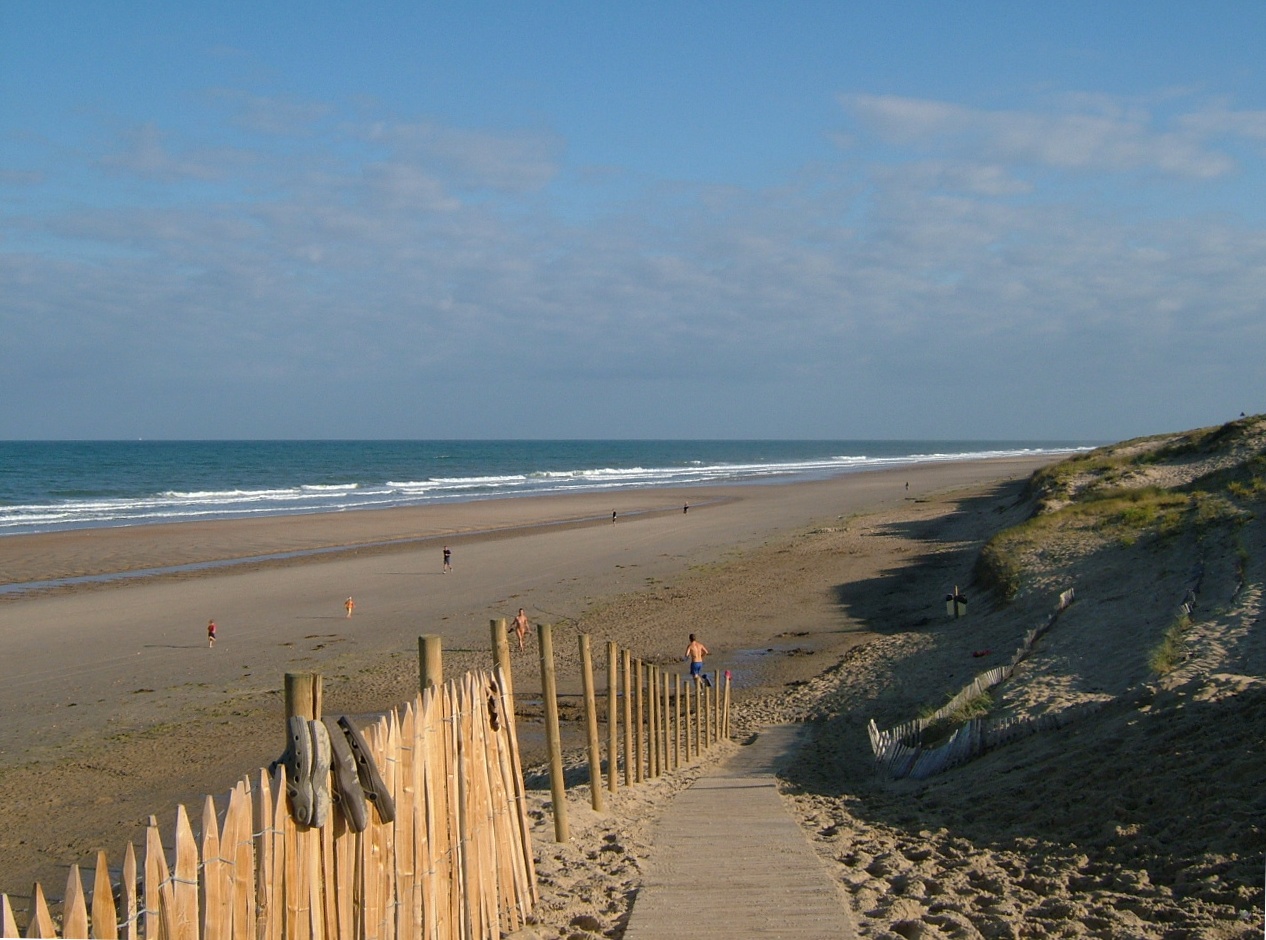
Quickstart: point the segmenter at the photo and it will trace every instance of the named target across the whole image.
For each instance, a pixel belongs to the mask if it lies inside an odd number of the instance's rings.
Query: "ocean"
[[[88,528],[370,509],[585,491],[809,479],[918,463],[1013,455],[1056,454],[1091,448],[1095,442],[1067,441],[662,441],[0,441],[0,536]]]

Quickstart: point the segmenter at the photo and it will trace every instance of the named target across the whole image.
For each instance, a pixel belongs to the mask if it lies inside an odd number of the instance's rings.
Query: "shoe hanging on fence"
[[[328,815],[331,802],[330,789],[330,771],[332,758],[331,739],[325,725],[320,720],[309,720],[308,727],[311,738],[311,778],[312,808],[310,825],[317,828],[325,825]]]
[[[312,780],[312,739],[307,720],[301,716],[293,716],[288,719],[288,733],[289,743],[287,749],[278,762],[285,767],[287,792],[291,802],[292,814],[297,823],[308,825],[312,818],[313,803]]]
[[[332,752],[332,767],[334,775],[333,804],[339,808],[353,831],[362,832],[368,827],[368,813],[364,792],[360,784],[356,759],[341,727],[327,719],[325,723]]]
[[[386,823],[395,821],[395,808],[394,801],[378,769],[364,737],[345,715],[338,719],[338,724],[342,728],[356,760],[360,783],[366,799],[376,807],[380,819]]]

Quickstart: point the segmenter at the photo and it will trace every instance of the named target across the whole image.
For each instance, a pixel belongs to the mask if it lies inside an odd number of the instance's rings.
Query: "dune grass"
[[[1186,657],[1187,650],[1186,635],[1191,622],[1190,616],[1186,613],[1179,614],[1165,632],[1160,643],[1149,653],[1148,666],[1156,676],[1164,676],[1173,671]]]

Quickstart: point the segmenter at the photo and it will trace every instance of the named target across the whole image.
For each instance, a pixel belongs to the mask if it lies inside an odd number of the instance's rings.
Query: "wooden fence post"
[[[634,759],[635,763],[634,782],[639,783],[643,782],[643,737],[644,723],[643,690],[643,664],[641,659],[637,657],[634,661],[635,730],[634,745]]]
[[[682,703],[681,699],[682,689],[680,674],[673,674],[675,730],[674,737],[674,768],[680,768],[682,761]]]
[[[717,679],[712,682],[707,694],[709,695],[711,711],[709,727],[709,745],[715,745],[719,740],[718,730],[719,726],[719,674],[715,674]]]
[[[551,788],[556,840],[561,843],[569,842],[569,829],[567,817],[565,783],[562,760],[554,660],[552,646],[552,624],[543,623],[538,626],[542,688],[550,768]]]
[[[419,690],[424,692],[427,688],[438,687],[443,684],[442,653],[442,637],[438,635],[423,635],[418,637],[419,661]]]
[[[509,708],[514,706],[510,648],[508,638],[507,618],[498,618],[490,620],[491,641],[494,666],[502,672],[507,687],[505,691]]]
[[[310,720],[320,719],[322,703],[322,679],[319,673],[286,673],[284,679],[284,695],[286,719],[297,716]]]
[[[666,771],[666,733],[667,723],[662,698],[662,681],[663,671],[659,666],[655,666],[653,675],[654,681],[652,692],[656,703],[655,710],[656,718],[655,741],[657,772],[657,776],[662,776]]]
[[[708,689],[701,679],[696,679],[696,691],[699,701],[699,717],[698,721],[701,740],[700,749],[701,754],[710,747],[710,698]]]
[[[720,669],[714,672],[713,686],[716,690],[713,694],[717,703],[717,716],[713,717],[713,722],[717,727],[717,734],[714,739],[720,744],[720,714]]]
[[[662,667],[657,669],[657,679],[656,694],[659,699],[660,729],[659,744],[661,752],[660,766],[661,774],[671,770],[669,749],[668,744],[671,725],[671,717],[668,707],[667,699],[664,692],[668,678],[667,674]]]
[[[632,693],[632,680],[631,673],[632,663],[630,650],[623,648],[622,653],[624,748],[624,777],[626,786],[631,786],[634,781],[633,750]]]
[[[723,720],[723,737],[727,740],[729,740],[731,733],[730,721],[731,717],[731,677],[728,669],[724,675],[724,697]]]
[[[647,664],[646,679],[647,683],[648,713],[648,772],[650,780],[660,776],[659,755],[659,714],[657,689],[658,677],[658,668],[652,664]]]
[[[689,676],[683,680],[684,706],[684,748],[686,761],[690,763],[694,751],[692,739],[693,730],[691,683]]]
[[[721,737],[720,733],[721,725],[721,702],[720,671],[714,672],[713,691],[713,695],[714,715],[713,720],[714,728],[713,743],[719,743]]]
[[[662,675],[662,711],[664,718],[663,724],[664,728],[663,739],[663,762],[666,770],[675,770],[675,765],[672,760],[672,755],[670,745],[673,725],[672,721],[670,687],[671,679],[665,671]]]
[[[607,641],[607,685],[608,779],[608,789],[613,793],[618,792],[617,761],[618,731],[617,711],[618,703],[618,679],[617,644],[613,641]]]
[[[706,688],[700,679],[694,679],[696,697],[698,708],[698,714],[696,722],[697,746],[698,755],[701,756],[703,752],[709,745],[707,738],[708,729],[709,705]]]
[[[725,708],[723,714],[726,718],[722,724],[722,730],[724,733],[725,740],[729,741],[729,669],[725,670]]]
[[[578,635],[587,736],[590,775],[591,805],[594,810],[600,812],[604,810],[601,762],[601,752],[598,729],[598,722],[590,636],[586,632]]]
[[[672,761],[672,696],[669,692],[672,688],[672,676],[668,675],[667,671],[660,669],[660,696],[662,700],[663,724],[663,769],[671,770],[676,767]]]

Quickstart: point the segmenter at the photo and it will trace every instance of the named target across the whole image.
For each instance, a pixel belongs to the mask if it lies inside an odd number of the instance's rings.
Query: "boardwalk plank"
[[[645,880],[635,901],[624,940],[653,940],[681,934],[693,940],[759,938],[814,940],[855,938],[845,899],[777,792],[775,771],[799,743],[799,727],[777,726],[763,730],[756,740],[677,795],[659,821]]]

